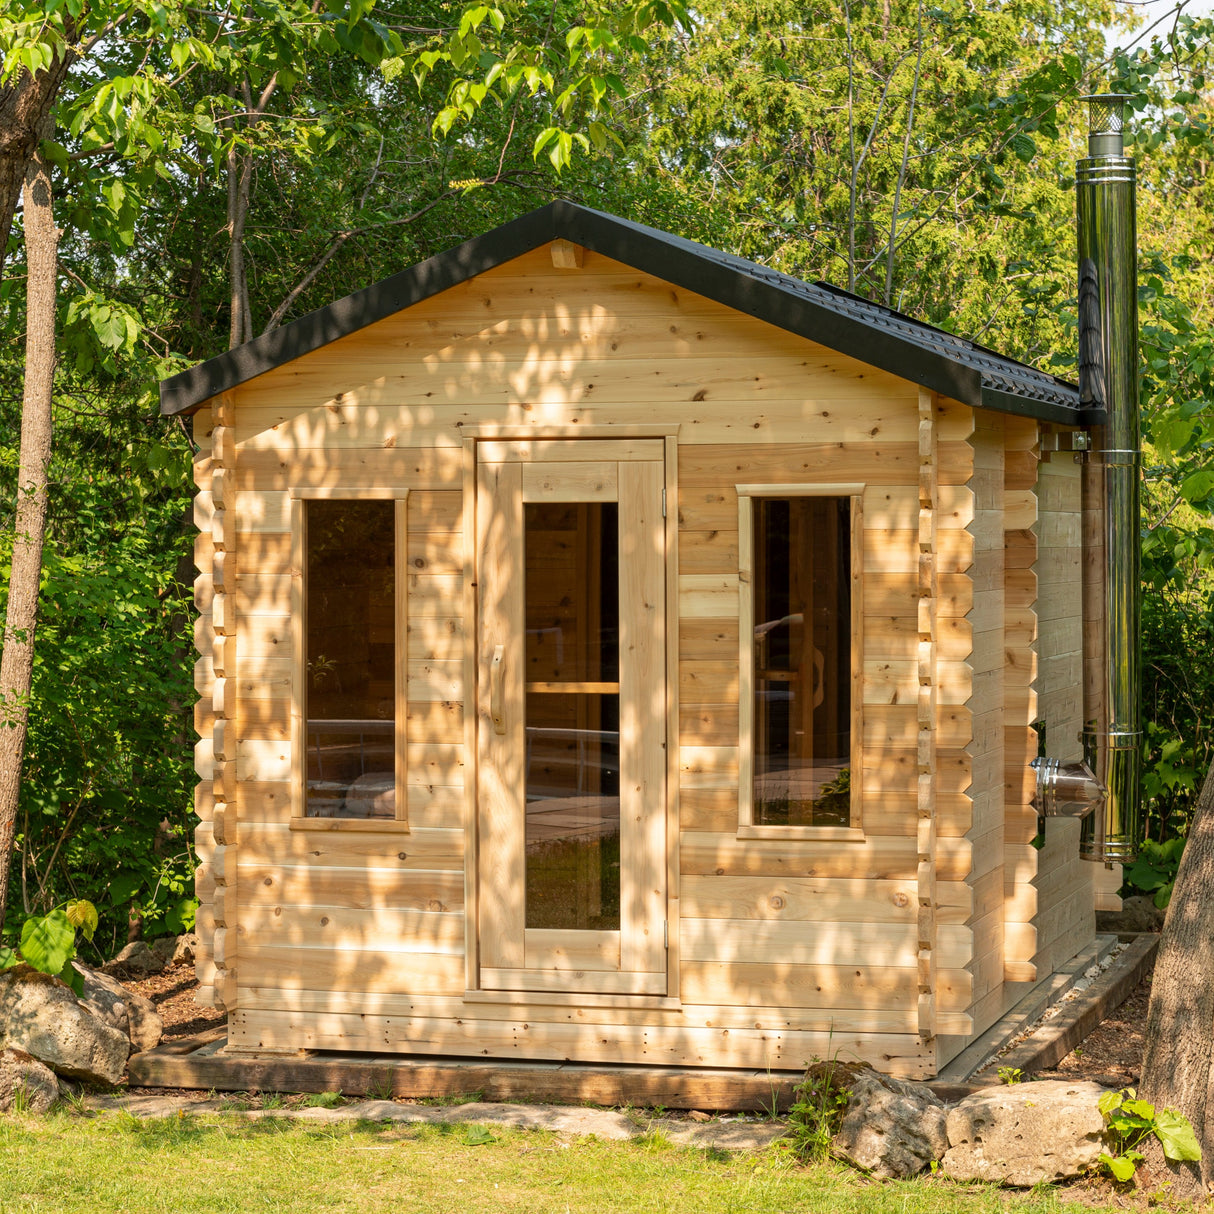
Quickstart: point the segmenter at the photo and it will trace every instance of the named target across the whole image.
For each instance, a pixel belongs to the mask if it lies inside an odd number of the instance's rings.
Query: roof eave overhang
[[[1073,409],[1051,402],[1013,393],[987,385],[982,385],[980,406],[993,410],[1014,415],[1032,417],[1041,421],[1079,428],[1105,424],[1106,419],[1105,411],[1096,409]]]
[[[348,296],[161,382],[160,386],[161,414],[168,415],[192,412],[211,399],[240,384],[528,252],[554,239],[552,205],[530,213]]]

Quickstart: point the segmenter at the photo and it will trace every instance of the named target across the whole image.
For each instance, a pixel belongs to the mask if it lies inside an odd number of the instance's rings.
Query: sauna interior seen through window
[[[316,500],[305,502],[306,661],[304,674],[306,715],[306,817],[318,818],[396,818],[396,778],[395,502],[388,500]]]
[[[526,927],[618,931],[620,927],[619,672],[618,508],[615,502],[537,502],[524,504],[525,628]]]
[[[753,821],[756,826],[850,826],[851,730],[851,502],[843,497],[759,497],[753,501],[753,666]]]

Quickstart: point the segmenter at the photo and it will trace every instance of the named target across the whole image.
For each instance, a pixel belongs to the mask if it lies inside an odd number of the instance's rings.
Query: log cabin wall
[[[1039,462],[1036,488],[1037,517],[1038,716],[1043,723],[1051,756],[1067,761],[1081,759],[1083,625],[1080,586],[1082,574],[1081,466],[1069,452],[1058,452]],[[1079,858],[1079,820],[1056,817],[1045,821],[1034,884],[1037,897],[1038,973],[1047,974],[1094,937],[1095,894],[1110,882],[1106,872],[1115,874],[1110,893],[1115,898],[1121,872],[1086,862]]]
[[[1003,418],[923,394],[913,385],[596,254],[564,269],[544,247],[276,369],[224,395],[231,455],[223,463],[226,640],[222,706],[215,696],[216,622],[205,610],[207,573],[220,549],[206,495],[216,471],[205,454],[213,418],[198,425],[199,520],[213,530],[199,537],[199,689],[213,698],[199,713],[201,934],[223,942],[223,975],[212,953],[199,963],[217,999],[230,1008],[230,1045],[258,1049],[323,1048],[797,1069],[815,1056],[856,1056],[908,1077],[934,1073],[938,1037],[963,1037],[998,1016],[1004,971],[1003,690]],[[475,625],[466,574],[471,524],[466,427],[654,426],[678,426],[666,471],[677,505],[677,858],[670,930],[674,1006],[628,1006],[627,1000],[542,1003],[526,994],[468,1002],[465,906],[476,894],[465,872],[470,721],[466,665]],[[739,837],[739,484],[862,483],[862,595],[860,833],[850,841]],[[292,820],[291,688],[293,663],[291,492],[385,487],[407,490],[406,820],[355,832]],[[920,741],[924,672],[935,692],[935,770],[924,773]],[[931,777],[934,874],[923,869],[923,775]],[[925,489],[921,467],[925,397],[935,481]],[[217,772],[222,777],[225,845],[215,845],[213,818]],[[215,768],[217,739],[229,767]]]
[[[973,558],[970,573],[973,582],[971,736],[967,751],[970,763],[972,814],[970,828],[971,862],[968,880],[973,900],[969,922],[972,938],[970,969],[973,983],[971,1011],[974,1031],[981,1032],[1003,1013],[1004,949],[1004,857],[1005,835],[1003,781],[1004,770],[1005,560],[1005,417],[984,411],[976,415],[970,444],[973,452],[972,490],[974,495]]]
[[[1004,980],[1008,983],[1033,982],[1038,977],[1037,886],[1039,852],[1034,842],[1040,825],[1033,802],[1036,776],[1030,766],[1037,753],[1038,735],[1033,726],[1038,717],[1037,677],[1039,666],[1037,649],[1038,623],[1037,617],[1038,503],[1036,492],[1038,463],[1038,424],[1034,419],[1006,417],[1004,481],[1005,499],[1005,647],[1004,680],[1006,711],[1004,732],[1005,756],[1005,835],[1004,858],[1005,936]]]
[[[221,1008],[235,1007],[234,933],[227,932],[227,913],[235,910],[235,862],[233,845],[236,831],[235,696],[235,534],[231,522],[234,493],[232,475],[235,458],[232,394],[224,393],[195,417],[194,436],[199,449],[194,461],[195,484],[196,566],[195,603],[200,613],[195,625],[195,687],[200,697],[195,706],[195,727],[201,738],[195,749],[195,769],[200,778],[194,802],[200,821],[195,840],[197,864],[196,972],[200,985],[199,1001]]]

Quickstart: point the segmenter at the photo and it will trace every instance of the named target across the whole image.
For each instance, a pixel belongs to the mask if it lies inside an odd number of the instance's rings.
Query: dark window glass
[[[391,501],[337,501],[306,501],[306,538],[305,581],[307,632],[306,659],[306,815],[310,817],[395,818],[395,503]]]
[[[617,931],[620,926],[619,676],[618,506],[614,503],[534,503],[525,505],[526,735],[525,778],[526,816],[526,927]]]
[[[850,501],[844,497],[754,498],[754,823],[764,825],[850,825],[851,675],[851,580]]]

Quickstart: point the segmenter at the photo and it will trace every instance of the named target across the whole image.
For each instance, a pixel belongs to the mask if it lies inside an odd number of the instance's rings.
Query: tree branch
[[[412,223],[423,216],[444,200],[455,195],[458,191],[448,190],[439,195],[427,205],[408,216],[337,233],[328,248],[313,264],[307,273],[291,290],[271,316],[263,332],[268,333],[278,327],[294,302],[312,283],[330,260],[349,240],[376,230]]]
[[[908,107],[908,116],[902,156],[893,202],[888,250],[884,298],[885,307],[891,306],[897,227],[901,192],[907,171],[910,146],[923,52],[923,0],[918,1],[918,50],[912,87]]]

